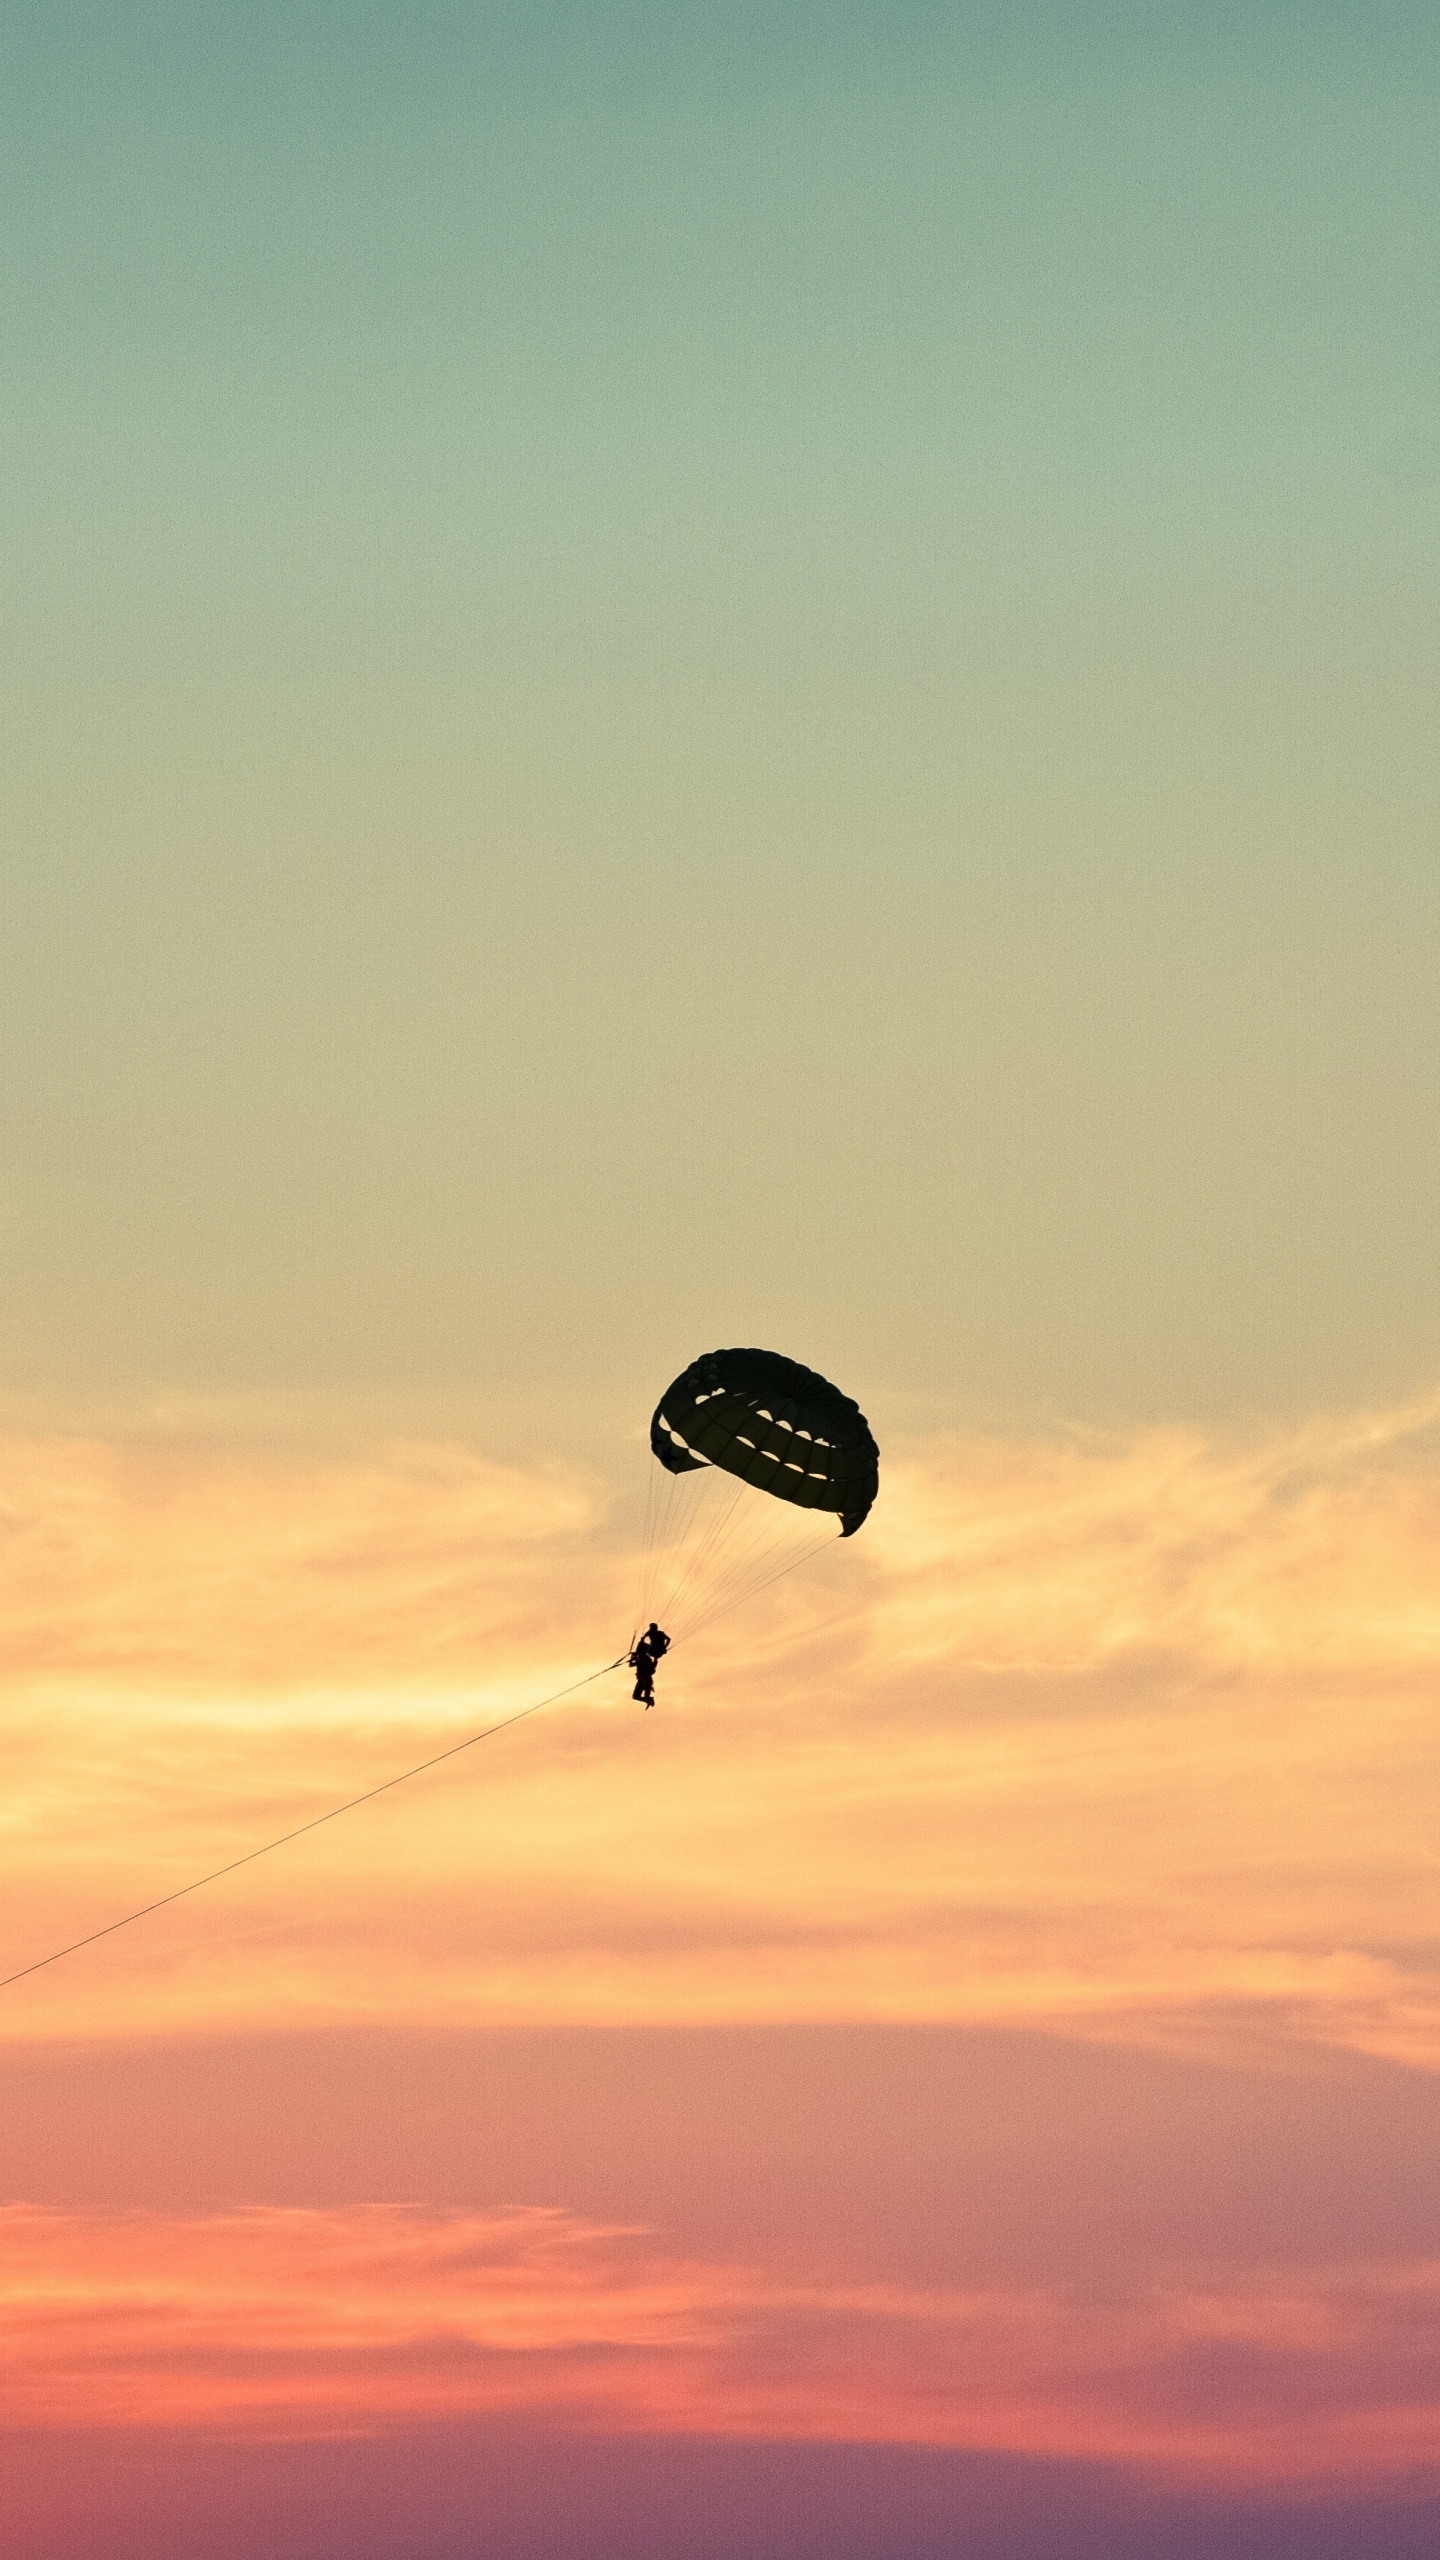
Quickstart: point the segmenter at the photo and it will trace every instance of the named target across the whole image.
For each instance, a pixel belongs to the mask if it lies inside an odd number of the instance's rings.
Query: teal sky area
[[[772,1341],[877,1399],[996,1421],[1240,1416],[1402,1396],[1437,1380],[1440,559],[1440,14],[1428,7],[313,7],[11,7],[0,37],[6,858],[0,904],[1,1377],[10,1395],[302,1389],[456,1396],[573,1387],[640,1400],[713,1341]]]

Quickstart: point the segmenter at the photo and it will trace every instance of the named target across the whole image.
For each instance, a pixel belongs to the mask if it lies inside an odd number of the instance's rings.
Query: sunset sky
[[[1431,2560],[1440,2530],[1440,796],[1440,15],[1423,4],[1091,5],[314,4],[22,6],[0,23],[0,494],[7,568],[0,946],[0,1584],[8,1779],[0,1799],[0,1975],[21,1969],[556,1691],[572,1693],[374,1803],[0,1992],[0,2504],[13,2560],[1076,2560]],[[813,1364],[860,1400],[882,1444],[881,1496],[866,1527],[678,1644],[646,1717],[609,1663],[633,1630],[656,1395],[697,1352],[755,1342]]]

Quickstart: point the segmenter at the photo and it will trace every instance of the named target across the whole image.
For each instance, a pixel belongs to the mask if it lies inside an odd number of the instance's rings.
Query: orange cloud
[[[868,1530],[675,1655],[652,1717],[632,1711],[623,1677],[5,1998],[4,2032],[90,2034],[348,2017],[448,2020],[1008,2019],[1218,2050],[1296,2034],[1434,2065],[1440,2058],[1440,1969],[1433,1936],[1434,1660],[1440,1629],[1440,1461],[1430,1407],[1211,1445],[1191,1434],[1033,1445],[948,1439],[900,1455]],[[4,1453],[10,1776],[1,1817],[0,1947],[14,1965],[196,1875],[593,1666],[625,1639],[636,1567],[594,1482],[415,1445],[322,1464],[231,1449],[31,1440]]]
[[[110,1693],[159,1689],[251,1696],[318,1683],[454,1682],[520,1647],[534,1659],[537,1594],[574,1592],[569,1611],[578,1613],[596,1568],[584,1545],[599,1511],[595,1490],[559,1468],[525,1474],[444,1445],[391,1447],[369,1460],[320,1463],[156,1441],[115,1442],[71,1438],[0,1442],[0,1605],[6,1678],[12,1689],[101,1682]],[[541,1626],[563,1625],[568,1613],[544,1607]]]
[[[876,1514],[876,1544],[907,1593],[903,1650],[911,1660],[964,1658],[977,1667],[1072,1675],[1145,1652],[1172,1654],[1199,1672],[1430,1672],[1440,1652],[1440,1448],[1440,1404],[1430,1402],[1387,1415],[1325,1419],[1227,1446],[1190,1432],[1150,1432],[1129,1443],[945,1443],[887,1473],[886,1506]]]
[[[505,2410],[617,2431],[881,2441],[1118,2459],[1164,2472],[1271,2482],[1385,2477],[1435,2467],[1440,2434],[1440,2263],[1377,2263],[1308,2270],[1148,2266],[1095,2298],[1034,2286],[971,2291],[847,2280],[810,2264],[731,2264],[668,2256],[648,2237],[541,2210],[491,2217],[375,2205],[341,2211],[257,2210],[193,2217],[65,2216],[12,2207],[0,2212],[0,2376],[11,2426],[192,2427],[259,2436],[370,2432],[410,2420]]]

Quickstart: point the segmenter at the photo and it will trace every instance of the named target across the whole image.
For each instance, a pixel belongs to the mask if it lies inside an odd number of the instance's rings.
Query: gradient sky
[[[589,1670],[628,1633],[650,1405],[670,1374],[713,1342],[773,1342],[856,1392],[883,1440],[882,1500],[862,1537],[678,1655],[646,1720],[621,1681],[4,1997],[0,2017],[0,2486],[18,2560],[228,2560],[267,2541],[281,2560],[702,2560],[1150,2560],[1430,2553],[1440,2518],[1440,1947],[1436,1915],[1440,803],[1440,17],[1422,5],[286,5],[10,7],[0,21],[0,500],[7,567],[0,994],[0,1561],[10,1778],[0,1816],[0,1973]]]

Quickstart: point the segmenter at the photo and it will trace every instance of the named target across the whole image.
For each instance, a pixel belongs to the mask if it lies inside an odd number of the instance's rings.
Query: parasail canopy
[[[791,1505],[840,1515],[842,1536],[854,1535],[866,1518],[878,1492],[878,1446],[859,1407],[821,1375],[781,1355],[760,1349],[727,1349],[698,1357],[668,1388],[652,1419],[651,1444],[655,1457],[674,1476],[709,1464]]]

